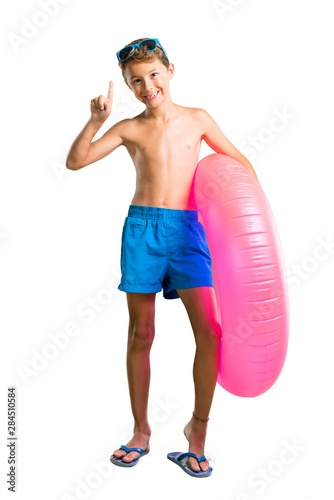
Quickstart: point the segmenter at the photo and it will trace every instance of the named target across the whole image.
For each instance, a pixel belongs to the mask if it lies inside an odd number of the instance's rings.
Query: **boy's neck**
[[[175,103],[174,104],[168,95],[168,98],[156,108],[151,108],[147,106],[143,113],[143,116],[148,119],[152,119],[161,122],[165,122],[171,119],[175,115],[175,111],[177,107]]]

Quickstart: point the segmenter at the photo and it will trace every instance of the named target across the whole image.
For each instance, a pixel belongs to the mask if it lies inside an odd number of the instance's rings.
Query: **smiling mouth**
[[[143,95],[144,99],[151,100],[156,98],[160,91],[158,90],[156,93],[149,96],[144,96]]]

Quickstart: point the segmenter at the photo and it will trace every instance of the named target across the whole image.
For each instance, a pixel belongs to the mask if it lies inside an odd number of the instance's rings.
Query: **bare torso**
[[[198,210],[193,195],[192,184],[197,163],[199,158],[202,135],[201,125],[196,113],[196,108],[190,108],[176,105],[174,117],[166,122],[160,124],[155,120],[146,118],[141,114],[131,119],[124,138],[124,144],[132,159],[136,170],[136,191],[130,204],[185,210]]]

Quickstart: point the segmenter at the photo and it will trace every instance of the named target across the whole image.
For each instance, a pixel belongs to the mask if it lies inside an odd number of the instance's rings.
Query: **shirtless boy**
[[[150,376],[149,355],[155,333],[155,294],[163,289],[163,296],[168,299],[181,298],[190,320],[196,343],[196,351],[193,368],[195,398],[193,415],[183,429],[189,443],[188,452],[193,454],[178,459],[176,451],[168,457],[183,468],[186,473],[198,477],[206,477],[213,472],[204,454],[207,423],[217,379],[219,346],[221,331],[212,279],[211,258],[204,228],[198,220],[198,213],[192,189],[192,183],[203,139],[215,152],[225,154],[239,161],[257,177],[251,164],[224,135],[214,120],[204,109],[180,106],[171,101],[169,83],[175,72],[174,64],[169,62],[165,51],[157,39],[142,38],[134,41],[117,53],[124,81],[136,98],[145,105],[144,111],[133,118],[122,120],[115,124],[98,140],[91,142],[98,130],[111,113],[113,98],[113,81],[109,82],[108,97],[101,95],[91,100],[91,117],[72,145],[67,158],[66,167],[72,170],[78,170],[103,158],[122,145],[127,149],[136,169],[136,190],[123,226],[121,256],[122,279],[118,288],[126,293],[129,315],[127,354],[127,371],[132,411],[134,419],[134,435],[127,445],[115,450],[110,459],[113,463],[124,467],[136,465],[141,457],[148,453],[151,431],[147,416]]]

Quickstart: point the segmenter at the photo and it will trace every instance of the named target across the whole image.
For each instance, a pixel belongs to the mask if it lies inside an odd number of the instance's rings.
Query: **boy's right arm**
[[[126,120],[123,120],[115,124],[97,141],[91,142],[94,136],[111,113],[113,92],[113,83],[111,80],[109,83],[108,98],[101,95],[91,100],[91,116],[87,123],[73,143],[68,154],[66,162],[66,168],[73,170],[77,170],[85,166],[105,157],[113,151],[119,146],[123,144],[123,132]]]

